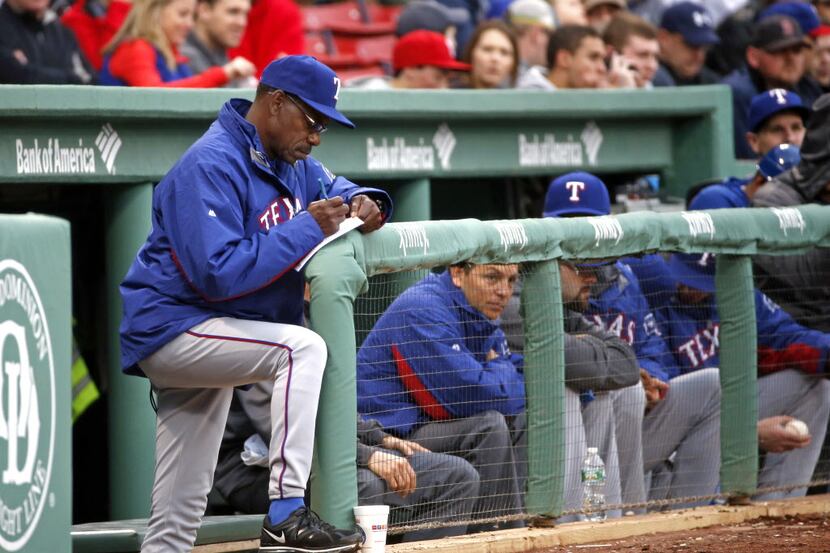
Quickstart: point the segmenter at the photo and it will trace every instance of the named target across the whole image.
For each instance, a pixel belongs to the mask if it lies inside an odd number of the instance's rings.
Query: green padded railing
[[[525,316],[526,352],[525,377],[538,385],[528,386],[529,444],[528,512],[553,517],[562,511],[561,495],[564,472],[562,461],[563,438],[550,430],[563,427],[564,407],[559,395],[564,386],[564,358],[562,346],[562,315],[555,258],[602,258],[657,251],[708,252],[722,254],[717,259],[716,295],[722,315],[720,376],[722,388],[721,447],[722,453],[721,492],[744,497],[756,490],[757,473],[755,324],[749,254],[793,254],[815,247],[830,247],[830,207],[810,205],[797,208],[723,210],[662,214],[643,212],[610,217],[479,222],[474,220],[390,224],[369,236],[353,232],[323,249],[307,266],[306,275],[312,287],[311,326],[326,339],[330,352],[321,395],[312,489],[313,507],[334,524],[350,524],[352,506],[357,504],[355,456],[355,374],[354,299],[368,290],[368,276],[445,265],[465,260],[481,263],[527,263],[535,297],[521,297]],[[541,304],[554,305],[554,311],[535,309]]]

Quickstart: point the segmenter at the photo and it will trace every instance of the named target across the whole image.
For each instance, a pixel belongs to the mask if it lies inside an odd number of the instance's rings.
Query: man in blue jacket
[[[707,186],[688,199],[690,210],[730,207],[749,207],[755,194],[761,186],[799,162],[800,158],[799,148],[804,140],[806,130],[805,124],[810,112],[796,93],[781,89],[773,89],[759,94],[752,98],[749,110],[749,129],[746,134],[746,139],[755,156],[760,158],[757,171],[752,177],[730,177],[720,183]]]
[[[420,444],[431,451],[459,455],[472,464],[480,474],[480,497],[473,512],[480,519],[521,513],[526,475],[525,393],[521,357],[510,352],[498,320],[511,296],[518,274],[517,265],[476,265],[461,263],[439,274],[431,274],[402,293],[380,317],[358,351],[358,410],[366,418],[378,420],[387,432]]]
[[[590,299],[581,311],[592,322],[620,338],[633,347],[639,364],[642,387],[632,387],[612,392],[622,487],[622,498],[624,503],[640,503],[646,500],[644,477],[654,471],[671,472],[670,485],[664,486],[653,480],[649,495],[653,498],[667,499],[712,494],[717,489],[719,459],[706,450],[717,446],[719,433],[720,387],[716,370],[704,371],[688,377],[671,380],[673,360],[656,320],[641,290],[638,279],[624,262],[584,267],[579,273],[591,289]],[[594,175],[582,171],[563,175],[553,180],[548,188],[543,215],[549,217],[605,216],[611,213],[610,197],[605,184]]]
[[[754,292],[758,347],[758,420],[784,415],[803,420],[808,426],[812,440],[806,439],[791,447],[767,452],[763,461],[758,481],[759,488],[790,486],[809,482],[820,452],[830,414],[830,383],[826,378],[830,348],[830,335],[801,326],[757,288]],[[669,286],[658,287],[649,298],[656,311],[659,324],[675,359],[672,377],[719,366],[719,318],[714,298],[714,254],[673,254],[668,263],[654,269],[665,273],[665,277],[655,280],[656,284],[669,282]],[[805,487],[783,491],[761,492],[764,499],[799,496],[806,493]]]
[[[364,233],[379,228],[392,209],[388,196],[380,190],[362,188],[330,172],[310,155],[331,120],[350,128],[355,126],[335,108],[341,82],[330,68],[307,56],[288,56],[265,68],[253,103],[235,98],[226,103],[207,132],[186,152],[154,190],[152,230],[122,283],[121,363],[126,373],[148,377],[157,394],[156,464],[150,521],[141,552],[182,552],[191,550],[205,507],[234,387],[261,381],[272,382],[275,400],[271,405],[269,512],[263,523],[260,551],[355,551],[362,537],[356,529],[335,529],[304,506],[303,498],[310,467],[317,405],[326,355],[326,345],[318,335],[302,327],[304,277],[293,269],[301,259],[351,215],[362,219]]]

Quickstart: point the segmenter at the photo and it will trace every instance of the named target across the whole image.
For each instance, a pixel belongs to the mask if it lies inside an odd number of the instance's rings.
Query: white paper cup
[[[389,509],[389,505],[365,505],[353,507],[355,522],[362,528],[366,536],[366,540],[361,548],[362,553],[384,553],[386,540]]]

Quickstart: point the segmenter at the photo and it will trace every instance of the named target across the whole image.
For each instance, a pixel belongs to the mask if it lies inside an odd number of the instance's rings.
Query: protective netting
[[[721,489],[722,465],[758,462],[756,498],[765,499],[804,495],[807,483],[827,478],[830,465],[818,462],[830,411],[830,384],[824,379],[830,336],[820,331],[820,315],[791,316],[778,305],[793,293],[779,284],[787,279],[757,277],[769,296],[754,288],[750,271],[739,272],[754,305],[755,320],[735,320],[731,304],[742,299],[716,295],[715,267],[717,255],[666,253],[634,257],[561,260],[550,276],[555,293],[530,276],[534,265],[468,264],[379,275],[369,279],[369,291],[355,302],[359,428],[369,426],[371,432],[358,432],[358,492],[360,504],[390,504],[390,531],[412,539],[509,526],[533,515],[526,495],[530,456],[561,469],[560,480],[550,483],[560,521],[583,519],[592,506],[585,503],[581,471],[588,447],[596,447],[605,465],[605,509],[609,517],[655,510],[708,504],[735,494]],[[741,342],[757,342],[757,380],[726,377],[727,386],[756,387],[756,401],[721,406],[721,363],[722,325]],[[533,362],[554,369],[557,354],[564,358],[564,387],[553,387],[550,371],[524,372],[527,320],[530,311],[537,336],[562,332],[544,357]],[[721,458],[721,414],[738,424],[751,419],[758,435],[745,437],[750,449],[757,438],[760,452],[756,460]],[[547,427],[547,438],[529,448],[526,410],[549,408],[538,401],[562,403],[565,415]],[[825,309],[830,303],[827,287],[817,286],[799,291]],[[812,438],[797,438],[785,424],[794,418],[805,422]],[[732,358],[746,355],[741,348],[730,348]],[[778,282],[778,291],[765,283]]]

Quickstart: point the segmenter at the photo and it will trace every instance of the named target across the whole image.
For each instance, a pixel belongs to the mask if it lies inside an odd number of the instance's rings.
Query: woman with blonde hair
[[[99,77],[100,84],[119,86],[209,88],[222,86],[234,79],[252,76],[255,71],[254,64],[238,56],[223,66],[212,67],[197,75],[193,75],[184,58],[179,54],[178,50],[193,26],[196,0],[136,0],[124,24],[103,51],[104,61]]]

